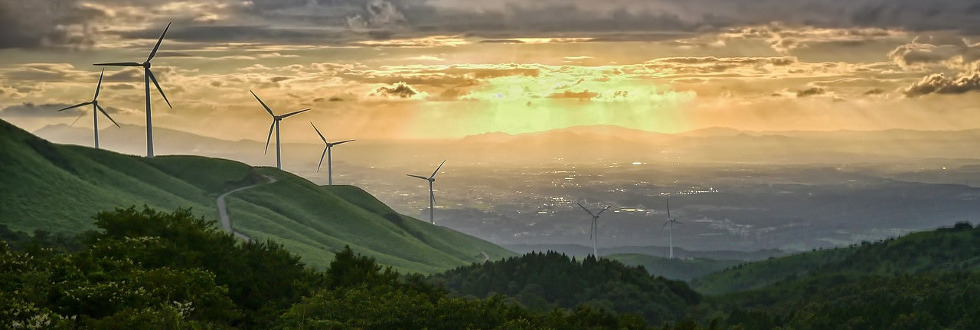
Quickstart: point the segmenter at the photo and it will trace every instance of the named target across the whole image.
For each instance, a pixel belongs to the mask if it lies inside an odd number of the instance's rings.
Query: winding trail
[[[235,236],[249,242],[253,241],[252,239],[245,235],[232,229],[227,210],[225,198],[229,195],[236,192],[266,184],[277,182],[277,179],[271,176],[263,175],[266,178],[267,182],[252,185],[238,188],[227,192],[217,197],[217,206],[222,226],[224,230],[231,233]]]

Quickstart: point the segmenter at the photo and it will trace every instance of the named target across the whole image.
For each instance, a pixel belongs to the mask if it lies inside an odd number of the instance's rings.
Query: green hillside
[[[328,265],[334,254],[346,245],[400,271],[431,273],[471,263],[513,255],[509,251],[482,240],[398,214],[363,190],[349,186],[318,186],[297,176],[272,168],[253,168],[240,162],[193,156],[160,156],[150,159],[83,147],[52,144],[0,120],[0,218],[0,222],[13,230],[77,233],[95,228],[91,217],[101,211],[143,204],[163,211],[189,207],[194,215],[211,219],[218,219],[216,197],[232,189],[266,182],[266,176],[278,180],[229,195],[226,199],[233,228],[255,239],[277,241],[302,257],[304,262],[320,269]]]
[[[682,320],[691,307],[698,304],[702,297],[685,283],[651,275],[641,267],[627,266],[617,261],[604,258],[597,260],[591,256],[578,261],[556,252],[550,251],[546,253],[534,252],[518,257],[460,267],[431,277],[432,281],[443,284],[449,289],[460,295],[484,298],[499,294],[510,296],[531,309],[545,311],[557,307],[570,309],[580,306],[589,306],[618,313],[640,315],[648,324],[655,325]]]
[[[954,227],[910,234],[899,238],[892,238],[873,243],[867,242],[851,247],[816,251],[740,265],[696,279],[692,283],[694,288],[705,294],[717,294],[758,289],[783,281],[789,281],[809,275],[850,274],[889,276],[935,272],[980,271],[980,229],[974,229],[969,224],[963,223]]]
[[[619,261],[626,265],[637,266],[642,266],[652,275],[661,276],[669,279],[687,281],[713,273],[736,265],[743,262],[739,260],[717,260],[700,258],[686,259],[671,259],[643,254],[616,254],[605,257],[610,259]]]

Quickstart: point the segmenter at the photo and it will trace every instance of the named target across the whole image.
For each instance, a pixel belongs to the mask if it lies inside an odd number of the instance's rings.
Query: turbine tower
[[[318,162],[317,173],[322,164],[324,156],[327,156],[328,164],[328,185],[332,185],[332,147],[345,143],[349,142],[353,142],[355,140],[346,140],[332,143],[327,141],[325,138],[311,121],[311,124],[321,139],[325,144],[325,148],[321,156],[319,164]]]
[[[598,260],[597,249],[597,221],[600,215],[605,211],[611,207],[607,206],[599,211],[594,213],[588,209],[580,203],[577,203],[580,207],[588,213],[592,218],[590,233],[590,240],[592,240],[593,250],[593,256]]]
[[[133,66],[142,67],[144,72],[146,122],[147,138],[147,157],[151,159],[154,155],[153,151],[152,128],[151,103],[150,94],[150,81],[152,81],[170,108],[172,108],[172,106],[164,93],[157,80],[150,69],[151,67],[151,61],[156,54],[171,23],[169,23],[161,35],[158,41],[146,60],[142,63],[132,62],[96,63],[97,66]]]
[[[433,189],[433,184],[435,180],[435,176],[439,171],[446,161],[445,159],[429,177],[419,176],[420,175],[407,174],[408,176],[417,178],[422,179],[428,181],[429,186],[430,198],[430,206],[429,210],[430,216],[430,222],[434,225],[434,207],[435,199]]]
[[[277,154],[277,168],[281,170],[281,150],[280,137],[279,122],[283,119],[310,110],[309,108],[308,108],[277,116],[273,112],[255,93],[250,90],[250,92],[260,103],[273,119],[269,132],[265,149],[265,153],[267,153],[271,138],[274,128],[277,140],[276,148]]]
[[[58,110],[59,111],[63,111],[91,104],[93,108],[94,142],[94,147],[99,150],[99,143],[98,114],[100,112],[104,115],[118,127],[120,127],[99,104],[97,99],[99,95],[104,74],[104,69],[103,69],[92,101],[78,104]]]
[[[669,259],[674,259],[672,240],[672,226],[676,223],[681,223],[675,219],[671,217],[669,207],[669,198],[665,198],[666,202],[667,216],[667,220],[664,224],[664,228],[668,230],[669,236]]]

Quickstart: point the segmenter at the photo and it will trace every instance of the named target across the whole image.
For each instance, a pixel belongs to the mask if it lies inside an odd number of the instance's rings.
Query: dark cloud
[[[816,86],[814,86],[806,89],[800,90],[796,92],[796,96],[799,97],[805,97],[825,94],[827,92],[824,88]]]
[[[906,88],[903,92],[907,97],[915,97],[930,94],[960,94],[973,91],[980,91],[980,71],[975,71],[971,73],[962,74],[954,78],[950,78],[941,73],[933,74],[924,77],[919,81]]]
[[[782,22],[788,25],[839,28],[864,27],[897,28],[915,31],[956,30],[965,33],[980,33],[979,7],[976,0],[860,0],[844,1],[810,0],[641,0],[602,1],[586,0],[511,0],[489,1],[457,0],[204,0],[194,6],[166,6],[168,1],[130,0],[103,0],[95,3],[111,8],[116,5],[143,8],[147,17],[118,17],[131,11],[116,11],[114,21],[138,22],[146,30],[118,29],[94,30],[92,22],[107,22],[108,15],[93,5],[77,0],[48,0],[42,1],[0,0],[0,20],[6,25],[0,31],[0,47],[74,46],[91,44],[95,33],[113,33],[125,38],[155,39],[168,20],[176,23],[167,37],[181,41],[212,42],[248,42],[338,44],[361,40],[401,38],[438,35],[466,35],[490,38],[492,42],[516,42],[518,37],[566,35],[612,41],[629,40],[666,40],[682,37],[684,33],[712,31]],[[772,38],[773,47],[786,50],[799,46],[800,39],[780,34],[778,38]]]
[[[559,93],[554,93],[548,96],[550,98],[565,98],[572,99],[587,100],[598,96],[598,93],[589,91],[585,89],[584,91],[576,92],[570,91],[566,91]]]
[[[869,96],[874,95],[880,95],[885,93],[885,91],[883,89],[879,88],[875,88],[870,90],[869,90],[862,94]]]
[[[0,48],[29,48],[46,46],[51,47],[70,47],[74,48],[89,46],[95,44],[92,38],[93,30],[91,22],[104,17],[104,13],[86,6],[82,6],[78,0],[52,0],[38,1],[0,0],[0,21],[4,25],[0,30]]]
[[[0,110],[0,115],[7,117],[19,117],[23,118],[28,117],[72,117],[80,115],[84,111],[84,107],[63,111],[58,111],[58,110],[75,104],[58,103],[56,104],[44,104],[38,105],[28,102],[18,105],[10,106]],[[91,109],[90,105],[87,109]]]
[[[373,95],[384,97],[388,97],[409,98],[419,93],[413,88],[407,84],[403,83],[397,83],[391,86],[384,86],[377,89]]]

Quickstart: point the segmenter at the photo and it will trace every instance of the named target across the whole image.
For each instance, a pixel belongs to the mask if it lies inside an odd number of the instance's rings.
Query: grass
[[[348,245],[359,253],[374,257],[381,263],[403,272],[433,273],[484,260],[482,252],[494,259],[514,255],[509,251],[485,241],[399,214],[359,188],[350,186],[318,186],[298,176],[272,168],[256,168],[234,161],[194,156],[161,156],[150,159],[83,147],[51,144],[0,120],[0,193],[0,222],[14,230],[77,233],[95,228],[91,217],[101,211],[137,205],[144,205],[163,210],[190,208],[195,215],[216,220],[218,216],[215,200],[218,195],[235,188],[265,182],[263,175],[274,177],[279,181],[238,192],[226,198],[233,228],[255,239],[276,241],[302,257],[304,262],[316,268],[325,268],[333,258],[333,254]]]

